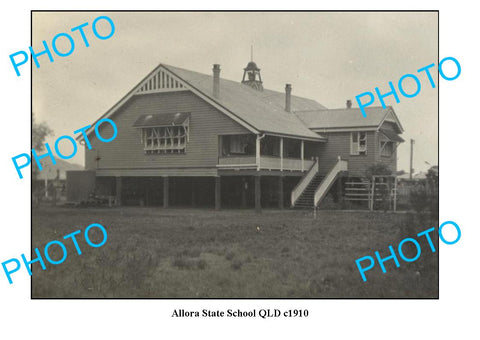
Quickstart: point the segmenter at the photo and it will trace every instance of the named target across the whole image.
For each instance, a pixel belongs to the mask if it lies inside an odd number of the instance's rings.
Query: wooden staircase
[[[303,209],[309,209],[313,208],[314,204],[314,199],[315,193],[317,189],[322,181],[324,177],[317,174],[315,176],[308,185],[296,202],[294,208]]]
[[[318,159],[315,162],[304,177],[299,182],[292,192],[291,197],[291,206],[295,208],[316,208],[324,198],[335,181],[340,175],[348,170],[348,161],[342,160],[339,156],[336,163],[331,169],[326,176],[319,176]]]

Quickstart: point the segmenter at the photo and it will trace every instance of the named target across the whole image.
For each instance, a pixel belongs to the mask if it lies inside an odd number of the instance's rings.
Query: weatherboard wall
[[[94,134],[88,136],[94,149],[85,151],[85,162],[87,170],[97,170],[97,175],[104,176],[160,176],[164,175],[179,176],[211,176],[217,174],[218,154],[218,134],[249,133],[246,129],[189,91],[135,95],[117,111],[111,118],[118,127],[118,136],[110,143],[100,142]],[[140,131],[132,126],[140,115],[147,114],[159,114],[172,112],[190,112],[189,139],[185,154],[145,154],[143,142],[141,142]],[[113,131],[109,124],[101,124],[100,133],[105,139],[112,136]]]
[[[397,149],[395,148],[391,156],[381,156],[381,148],[380,144],[381,132],[376,132],[376,144],[377,146],[375,150],[375,162],[384,164],[390,168],[393,172],[397,172]],[[382,124],[381,129],[388,130],[397,133],[395,125],[391,122],[386,121]]]
[[[378,151],[376,147],[378,144],[378,138],[375,131],[367,131],[367,155],[350,155],[350,132],[337,132],[323,133],[328,139],[327,143],[323,143],[318,146],[319,166],[319,171],[321,175],[326,175],[336,163],[338,156],[348,161],[348,175],[361,177],[365,176],[365,172],[368,167],[375,162]]]

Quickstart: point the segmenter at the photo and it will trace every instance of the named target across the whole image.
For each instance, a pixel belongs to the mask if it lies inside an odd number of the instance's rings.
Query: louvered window
[[[366,155],[367,153],[367,133],[365,132],[351,132],[350,154],[353,155]]]
[[[147,154],[164,153],[185,153],[188,140],[188,126],[182,125],[184,126],[155,127],[142,128],[141,132],[142,136],[142,141],[144,145],[144,149]]]

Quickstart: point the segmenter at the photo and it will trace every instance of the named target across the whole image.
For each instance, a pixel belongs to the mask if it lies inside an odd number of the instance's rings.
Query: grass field
[[[81,228],[83,233],[76,236],[83,255],[78,255],[71,240],[64,240],[69,255],[64,263],[55,266],[47,262],[47,270],[42,271],[38,263],[33,265],[32,298],[75,297],[111,297],[226,298],[230,297],[241,298],[270,297],[275,298],[354,297],[438,297],[438,251],[432,254],[426,240],[421,238],[422,254],[419,260],[411,263],[400,261],[401,267],[397,269],[392,261],[386,261],[387,273],[383,274],[378,265],[366,273],[368,281],[363,283],[354,260],[366,255],[374,256],[376,250],[386,257],[389,244],[395,248],[404,237],[411,237],[428,228],[417,223],[411,214],[321,211],[314,220],[311,212],[268,210],[258,214],[248,210],[212,211],[214,210],[143,208],[99,208],[95,209],[55,208],[33,209],[32,214],[32,228],[33,246],[43,251],[45,244],[53,240],[62,240],[63,236]],[[108,232],[108,242],[98,249],[87,246],[83,232],[90,223],[101,223]],[[52,246],[49,251],[51,258],[58,260],[62,255],[59,247]],[[91,233],[92,240],[101,240],[101,233]],[[405,247],[406,256],[412,250]]]

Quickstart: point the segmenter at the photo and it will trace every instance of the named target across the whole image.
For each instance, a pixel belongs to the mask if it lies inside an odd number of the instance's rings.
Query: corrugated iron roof
[[[162,66],[206,95],[213,100],[221,105],[232,113],[260,131],[268,133],[318,139],[322,139],[323,137],[309,129],[294,113],[285,112],[285,93],[265,89],[261,91],[256,90],[247,85],[237,82],[220,78],[220,93],[219,98],[213,98],[213,76],[162,64]],[[291,105],[292,111],[303,110],[324,110],[327,108],[313,100],[295,96],[291,96]]]
[[[384,109],[381,107],[365,107],[366,117],[363,116],[359,108],[352,108],[315,110],[301,111],[295,112],[298,117],[311,129],[347,128],[360,127],[378,127],[385,117],[388,111],[392,108],[388,107]]]
[[[399,136],[393,131],[386,129],[380,129],[380,131],[392,141],[397,142],[404,142],[404,139]]]
[[[173,113],[151,114],[146,114],[142,115],[137,119],[133,125],[133,127],[153,127],[164,126],[181,125],[190,117],[190,113],[179,112],[177,113]]]

